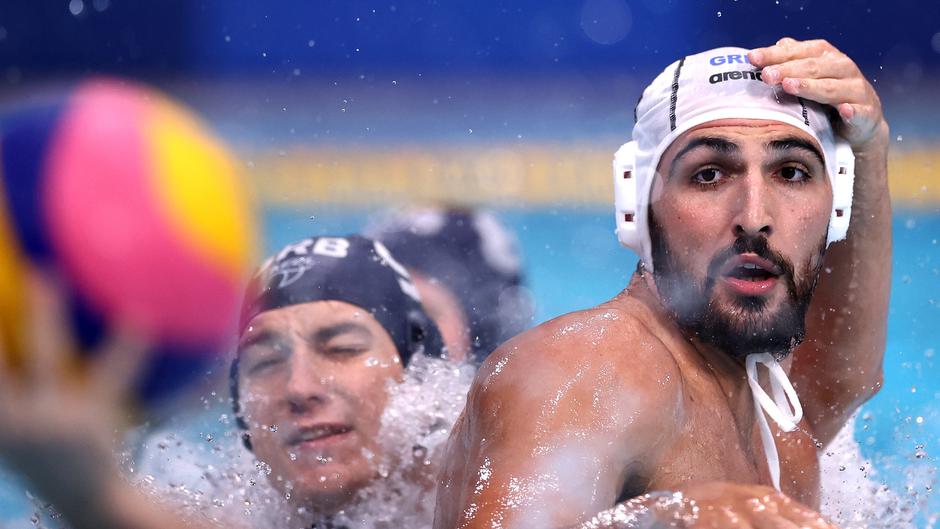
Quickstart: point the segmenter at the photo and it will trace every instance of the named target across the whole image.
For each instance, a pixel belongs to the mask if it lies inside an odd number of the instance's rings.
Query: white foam
[[[821,484],[821,512],[834,521],[843,529],[906,529],[915,527],[916,504],[911,497],[902,497],[881,481],[872,461],[865,459],[854,436],[856,417],[852,417],[820,456]],[[916,469],[911,466],[906,469],[908,475]]]
[[[472,367],[417,355],[411,360],[401,384],[390,383],[388,404],[383,415],[379,438],[383,453],[373,458],[376,470],[382,477],[361,491],[348,508],[333,517],[332,524],[350,529],[384,527],[431,528],[438,466],[450,430],[463,407],[474,372]],[[210,441],[200,435],[201,441],[184,440],[175,432],[163,432],[148,438],[136,472],[139,482],[157,498],[193,516],[223,524],[276,529],[306,528],[321,518],[318,514],[291,506],[285,497],[272,486],[270,480],[277,479],[268,466],[258,460],[240,444],[240,432],[230,428]]]

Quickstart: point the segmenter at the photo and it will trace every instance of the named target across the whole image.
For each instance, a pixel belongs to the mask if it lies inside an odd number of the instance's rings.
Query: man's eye
[[[249,374],[256,374],[265,372],[280,364],[280,359],[274,358],[260,360],[259,361],[251,365],[250,369],[248,370]]]
[[[789,182],[802,182],[810,179],[810,176],[808,172],[797,167],[788,166],[790,167],[783,167],[780,172],[781,178]]]
[[[362,353],[368,350],[368,347],[361,345],[344,344],[342,345],[332,345],[326,348],[326,352],[331,355],[342,356],[354,356]]]
[[[698,172],[693,177],[693,181],[700,184],[713,184],[719,181],[723,176],[720,170],[716,168],[709,168]]]

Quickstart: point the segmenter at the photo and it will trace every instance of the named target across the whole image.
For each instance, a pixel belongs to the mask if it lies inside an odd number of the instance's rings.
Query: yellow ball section
[[[144,134],[150,151],[154,191],[175,232],[190,244],[196,253],[205,255],[207,259],[239,279],[255,260],[256,235],[252,221],[253,209],[240,178],[237,161],[232,158],[224,147],[209,134],[197,119],[166,98],[153,94],[146,121],[149,130]]]

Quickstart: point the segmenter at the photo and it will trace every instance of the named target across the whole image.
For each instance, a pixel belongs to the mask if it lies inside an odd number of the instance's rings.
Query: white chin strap
[[[768,353],[756,353],[746,356],[747,380],[752,393],[764,451],[768,462],[768,467],[774,487],[780,491],[780,469],[779,458],[773,435],[770,429],[765,415],[769,415],[782,431],[789,432],[794,430],[804,414],[797,395],[785,372],[772,355]],[[764,391],[759,382],[757,364],[762,364],[768,369],[773,399]]]

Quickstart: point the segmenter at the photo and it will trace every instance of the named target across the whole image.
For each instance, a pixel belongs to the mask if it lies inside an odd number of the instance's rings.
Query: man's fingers
[[[15,376],[12,372],[10,367],[6,361],[6,351],[4,345],[4,339],[3,330],[0,328],[0,423],[7,423],[5,419],[10,413],[17,399],[15,391],[18,386]]]
[[[765,67],[803,58],[818,56],[825,54],[839,52],[830,44],[824,40],[797,41],[791,38],[783,38],[772,46],[752,50],[748,55],[751,64],[758,67]]]
[[[68,354],[72,349],[66,325],[67,321],[64,301],[53,280],[48,275],[38,272],[33,272],[27,278],[28,288],[27,344],[25,359],[29,381],[37,391],[52,391],[60,385],[65,373]]]
[[[813,79],[828,78],[842,79],[859,74],[859,70],[853,61],[844,55],[832,58],[818,57],[801,58],[771,66],[767,66],[762,69],[761,76],[764,82],[772,85],[780,83],[784,78],[809,78]]]
[[[824,104],[833,105],[838,105],[842,103],[862,103],[866,101],[867,87],[863,79],[828,79],[791,78],[783,78],[780,85],[787,93]]]
[[[836,107],[839,114],[842,119],[845,126],[851,128],[865,128],[875,123],[881,114],[880,109],[872,105],[843,103]]]
[[[147,353],[149,345],[131,330],[125,327],[120,327],[109,338],[97,353],[91,369],[89,381],[104,398],[120,399],[129,395],[135,383],[139,379],[148,358]]]

